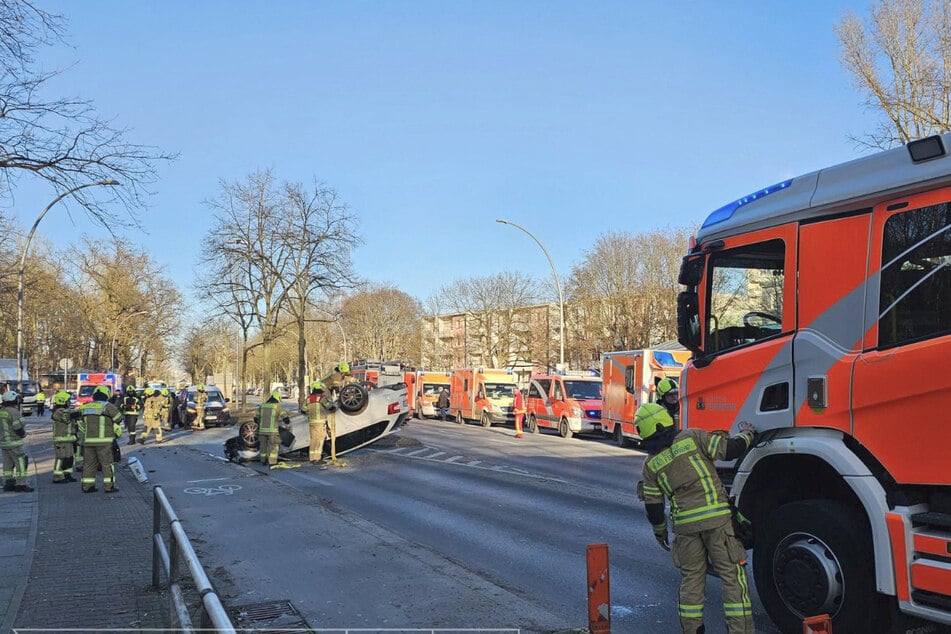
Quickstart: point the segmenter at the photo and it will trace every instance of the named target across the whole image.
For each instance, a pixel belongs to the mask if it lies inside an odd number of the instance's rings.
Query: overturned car
[[[402,383],[375,388],[364,384],[353,383],[342,386],[336,399],[326,394],[320,401],[329,416],[334,416],[336,431],[336,454],[339,455],[366,446],[398,429],[407,419],[409,411],[406,385]],[[258,424],[250,421],[240,424],[237,436],[226,440],[224,447],[225,458],[233,462],[257,461],[259,455]],[[282,457],[306,459],[309,451],[310,435],[307,415],[297,414],[291,417],[291,430],[281,429],[281,442],[279,453]],[[325,456],[330,453],[329,438],[325,444]]]

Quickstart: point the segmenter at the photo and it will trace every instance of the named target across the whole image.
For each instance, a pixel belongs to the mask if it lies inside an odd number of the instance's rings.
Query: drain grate
[[[227,608],[233,624],[239,627],[251,627],[257,632],[268,631],[260,626],[268,626],[279,628],[283,631],[293,630],[304,632],[313,632],[308,624],[296,608],[289,601],[283,600],[279,601],[252,604]]]

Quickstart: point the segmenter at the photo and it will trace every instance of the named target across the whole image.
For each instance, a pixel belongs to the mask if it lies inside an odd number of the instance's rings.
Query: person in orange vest
[[[754,634],[754,626],[746,572],[746,551],[734,533],[731,508],[723,485],[714,466],[715,460],[732,460],[741,456],[753,442],[755,430],[747,421],[739,424],[740,433],[731,439],[725,432],[710,433],[699,428],[678,432],[669,410],[657,403],[644,403],[635,414],[635,422],[648,456],[643,467],[643,481],[638,484],[638,496],[643,499],[647,516],[659,545],[669,552],[668,523],[665,511],[665,497],[671,500],[671,518],[674,532],[673,559],[682,576],[678,598],[678,611],[683,633],[704,633],[703,611],[708,558],[722,582],[722,597],[728,632],[732,634]]]
[[[516,431],[516,438],[523,438],[523,430],[522,426],[524,417],[526,412],[526,408],[522,392],[516,387],[514,395],[513,407],[515,431]]]

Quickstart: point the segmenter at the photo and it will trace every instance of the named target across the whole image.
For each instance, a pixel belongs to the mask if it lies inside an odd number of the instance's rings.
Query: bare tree
[[[50,82],[58,73],[34,71],[34,53],[40,47],[54,44],[63,38],[63,17],[46,12],[25,0],[1,0],[0,5],[0,195],[9,196],[17,175],[29,173],[49,183],[58,194],[98,181],[117,180],[120,187],[106,188],[86,188],[73,192],[72,197],[91,218],[108,228],[116,224],[135,224],[131,209],[143,207],[148,186],[156,180],[156,163],[175,158],[172,154],[163,153],[152,147],[135,144],[126,140],[126,131],[114,128],[98,116],[91,102],[72,98],[43,98]],[[108,203],[119,200],[130,214],[128,218],[117,215]]]
[[[633,234],[625,232],[610,232],[600,236],[592,249],[586,252],[581,263],[573,268],[567,284],[574,329],[570,338],[574,355],[588,365],[605,351],[644,348],[676,337],[676,295],[679,289],[677,281],[680,260],[686,249],[689,233],[686,229],[665,229],[643,234]]]
[[[422,309],[418,301],[395,287],[383,285],[370,285],[344,300],[342,311],[345,329],[350,335],[353,356],[379,360],[418,359],[420,342],[419,326]]]
[[[295,323],[297,331],[297,367],[296,376],[299,400],[303,403],[306,393],[304,384],[307,360],[305,327],[308,318],[327,322],[326,316],[315,316],[307,310],[320,299],[355,284],[350,255],[352,250],[361,241],[356,233],[355,219],[336,191],[315,181],[311,189],[307,191],[301,183],[285,184],[283,188],[285,213],[284,217],[288,223],[287,244],[290,281],[287,288],[287,308]]]
[[[505,367],[515,362],[519,353],[527,349],[530,330],[523,308],[537,302],[539,295],[539,283],[533,278],[519,272],[504,272],[490,276],[460,280],[442,288],[439,292],[451,310],[466,315],[466,348],[479,354],[483,363],[495,367]]]
[[[250,174],[245,182],[221,183],[218,197],[206,203],[215,212],[216,229],[205,237],[204,261],[212,272],[206,287],[215,304],[242,328],[245,344],[242,375],[243,384],[248,352],[259,345],[262,353],[260,361],[266,377],[274,371],[269,358],[271,345],[295,325],[301,347],[305,336],[303,325],[308,319],[307,307],[315,305],[318,295],[351,284],[350,250],[358,241],[354,228],[354,219],[333,190],[315,185],[314,191],[305,191],[302,185],[277,185],[270,170]],[[303,378],[306,363],[298,357],[299,385]],[[252,325],[256,329],[257,341],[250,339]],[[288,314],[295,317],[293,324],[284,319]]]
[[[883,149],[949,130],[951,120],[951,4],[945,0],[879,0],[866,22],[850,11],[834,29],[841,43],[841,63],[853,77],[853,82],[863,95],[867,106],[882,113],[885,117],[876,130],[855,141],[872,148]]]

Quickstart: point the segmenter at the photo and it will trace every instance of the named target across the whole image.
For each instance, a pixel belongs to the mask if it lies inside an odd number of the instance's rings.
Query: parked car
[[[221,426],[233,424],[229,407],[230,399],[225,398],[219,388],[213,385],[205,385],[205,391],[208,397],[205,405],[204,422],[205,426]],[[188,417],[188,426],[190,426],[197,417],[195,398],[197,391],[197,385],[192,385],[187,387],[188,393],[187,407]]]
[[[21,413],[23,416],[31,416],[36,406],[36,396],[38,392],[38,385],[36,381],[26,379],[21,381],[19,385],[16,380],[8,380],[4,382],[10,390],[15,391],[18,395]]]

